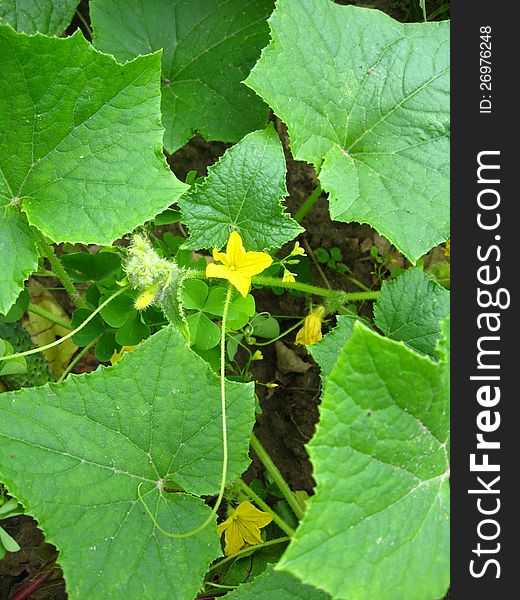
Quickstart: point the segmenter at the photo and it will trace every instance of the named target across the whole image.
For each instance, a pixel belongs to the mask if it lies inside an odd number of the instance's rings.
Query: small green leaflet
[[[184,533],[202,523],[210,509],[197,496],[217,494],[222,462],[222,439],[219,380],[204,361],[188,349],[179,331],[170,325],[124,356],[114,367],[100,368],[90,375],[69,377],[65,382],[3,394],[0,398],[0,479],[38,521],[48,540],[58,548],[70,600],[149,598],[156,600],[184,600],[195,597],[209,563],[221,554],[215,523],[193,537],[177,541],[162,535],[155,527],[138,500],[137,491],[141,482],[144,499],[164,529]],[[254,417],[253,385],[227,382],[229,463],[228,482],[240,475],[249,463],[248,448]],[[159,490],[165,479],[186,492],[166,493]]]
[[[359,323],[355,323],[354,329],[326,383],[320,411],[321,417],[316,433],[308,446],[317,485],[314,496],[310,498],[304,518],[277,568],[288,571],[304,582],[325,590],[338,600],[437,600],[445,595],[449,582],[449,368],[443,340],[443,360],[437,363],[400,343],[382,337]]]
[[[0,54],[2,58],[2,77],[0,81],[0,131],[4,132],[0,144],[0,258],[7,276],[0,286],[0,312],[6,312],[14,302],[24,280],[36,267],[38,255],[29,222],[55,241],[107,244],[153,216],[175,201],[186,187],[171,173],[163,157],[159,102],[160,53],[139,58],[125,65],[119,65],[113,59],[98,52],[79,33],[67,38],[49,38],[41,35],[27,36],[2,25],[0,29]]]
[[[94,32],[94,43],[100,50],[112,54],[121,62],[163,48],[162,65],[162,115],[166,129],[165,146],[170,153],[181,147],[198,131],[208,140],[238,142],[247,132],[266,126],[269,109],[258,96],[242,84],[269,39],[267,19],[274,6],[274,0],[146,0],[94,0],[89,4]]]
[[[338,5],[330,0],[278,0],[275,11],[269,20],[272,40],[246,81],[288,125],[294,157],[312,163],[318,168],[321,185],[329,194],[331,217],[336,220],[368,223],[389,239],[412,262],[449,236],[449,22],[401,24],[377,10]]]
[[[304,584],[293,576],[287,573],[274,571],[269,567],[264,573],[258,576],[251,582],[240,585],[237,589],[229,593],[224,597],[233,600],[327,600],[331,597],[324,592]]]
[[[303,230],[284,210],[281,202],[287,195],[285,183],[286,164],[281,143],[271,123],[266,129],[250,133],[235,146],[227,150],[218,163],[210,168],[205,180],[179,200],[183,218],[189,229],[190,236],[184,246],[193,250],[219,248],[225,245],[233,228],[241,235],[246,250],[264,250],[281,247],[285,243],[295,238]]]
[[[389,338],[403,341],[416,350],[435,358],[436,354],[436,344],[441,335],[440,322],[450,315],[450,293],[426,274],[419,267],[407,271],[396,280],[383,283],[380,296],[374,307],[374,316],[377,327]]]
[[[11,25],[16,31],[28,34],[34,34],[38,32],[48,35],[61,35],[71,22],[79,0],[0,0],[0,22]]]

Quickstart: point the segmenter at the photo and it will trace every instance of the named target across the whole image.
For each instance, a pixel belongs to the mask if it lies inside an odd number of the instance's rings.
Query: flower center
[[[230,265],[229,268],[230,271],[234,271],[236,270],[236,266],[234,265]]]

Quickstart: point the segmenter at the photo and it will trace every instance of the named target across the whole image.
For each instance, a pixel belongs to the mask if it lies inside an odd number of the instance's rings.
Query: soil
[[[294,333],[283,339],[283,345],[309,366],[304,372],[285,372],[280,367],[275,344],[261,347],[264,360],[254,363],[253,374],[256,380],[266,383],[276,383],[278,387],[271,389],[259,384],[257,390],[262,413],[258,416],[254,431],[293,490],[303,490],[310,494],[314,486],[312,468],[304,446],[313,435],[319,414],[320,382],[319,369],[305,349],[294,345]],[[323,274],[312,264],[314,282],[323,285],[323,275],[332,288],[359,291],[350,276],[370,288],[380,288],[380,279],[375,273],[377,265],[370,253],[371,246],[377,246],[389,269],[395,266],[406,267],[406,262],[375,231],[366,225],[331,222],[326,194],[322,194],[302,223],[306,230],[299,240],[313,249],[339,247],[348,270],[344,275],[327,268],[322,269]],[[5,521],[4,528],[20,542],[22,549],[0,561],[0,600],[8,600],[52,561],[57,553],[54,547],[46,544],[34,520],[25,515]],[[273,116],[273,121],[286,150],[288,197],[285,202],[289,212],[293,215],[317,186],[318,181],[314,168],[306,163],[295,161],[288,150],[289,142],[286,127]],[[217,142],[205,142],[198,134],[183,148],[167,158],[174,173],[183,181],[190,170],[196,170],[199,176],[206,175],[208,166],[216,162],[230,145]],[[278,315],[306,315],[307,308],[305,298],[286,294],[277,297],[267,290],[256,290],[257,311],[266,311]],[[351,4],[380,9],[401,21],[408,20],[410,13],[411,0],[388,0],[356,1],[336,0],[340,4]],[[63,584],[34,592],[30,600],[64,600],[67,595]],[[99,364],[91,351],[76,366],[74,373],[93,371]],[[252,453],[252,462],[245,476],[246,481],[263,477],[263,466]],[[282,332],[295,322],[280,320]],[[371,314],[371,308],[369,304],[361,309],[361,314]],[[71,308],[64,296],[64,308]],[[73,22],[74,29],[81,24]]]

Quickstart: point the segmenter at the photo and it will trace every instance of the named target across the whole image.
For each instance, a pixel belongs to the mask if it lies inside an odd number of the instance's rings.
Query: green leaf
[[[143,321],[139,312],[133,311],[129,315],[126,321],[116,332],[115,337],[116,342],[122,346],[131,346],[139,344],[143,340],[149,337],[150,333],[150,328]]]
[[[80,0],[3,0],[0,3],[0,22],[11,25],[16,31],[28,34],[34,34],[38,32],[48,35],[61,35],[71,22]]]
[[[293,153],[296,159],[313,163],[318,170],[322,187],[329,192],[331,218],[341,221],[369,223],[385,236],[404,254],[413,261],[449,236],[449,23],[443,22],[401,24],[380,11],[350,6],[340,6],[329,0],[279,0],[270,21],[272,40],[246,81],[288,125]]]
[[[201,524],[211,510],[196,496],[217,494],[222,460],[222,437],[219,380],[204,361],[187,348],[180,332],[168,326],[127,355],[113,367],[101,368],[86,376],[71,376],[62,383],[0,395],[0,479],[39,523],[49,541],[57,546],[70,600],[149,598],[160,600],[185,600],[196,596],[209,563],[221,554],[215,523],[195,536],[180,540],[167,538],[157,530],[138,500],[137,491],[140,483],[145,501],[163,528],[169,531],[185,532]],[[248,448],[254,417],[253,386],[228,382],[227,389],[229,459],[228,483],[240,475],[249,463]],[[160,489],[165,478],[174,479],[187,493],[168,494]]]
[[[252,322],[253,328],[253,335],[267,339],[274,339],[280,335],[280,328],[279,324],[277,320],[271,316],[267,314],[258,314]]]
[[[257,96],[241,83],[259,57],[261,48],[267,44],[269,39],[266,20],[273,8],[274,0],[146,0],[95,0],[89,5],[94,31],[94,43],[100,50],[112,54],[119,60],[124,61],[162,48],[162,105],[163,121],[166,128],[165,145],[170,153],[182,146],[198,131],[208,140],[238,142],[247,132],[266,126],[269,108]]]
[[[327,381],[320,410],[321,419],[314,437],[308,446],[317,484],[315,495],[309,499],[306,514],[279,566],[308,583],[326,590],[335,598],[363,600],[437,600],[445,595],[449,581],[449,365],[446,361],[437,363],[399,343],[380,336],[357,322]]]
[[[251,582],[240,585],[237,589],[229,593],[224,596],[230,600],[326,600],[331,597],[324,592],[304,584],[296,578],[287,573],[273,571],[271,567]]]
[[[190,342],[200,350],[208,350],[218,345],[221,335],[220,328],[214,323],[202,312],[197,312],[188,316],[187,320],[190,332]]]
[[[322,382],[326,380],[332,371],[343,348],[353,332],[355,322],[360,319],[348,316],[337,316],[337,324],[335,328],[327,334],[316,344],[307,346],[308,350],[321,369]]]
[[[178,181],[170,171],[162,154],[162,128],[159,117],[160,53],[139,58],[125,65],[119,65],[112,58],[95,51],[79,32],[69,38],[49,38],[41,35],[27,36],[2,25],[0,29],[0,54],[2,58],[2,77],[0,81],[0,131],[5,132],[0,141],[0,259],[7,275],[0,286],[0,310],[5,313],[14,301],[25,278],[36,268],[38,256],[33,235],[29,229],[27,219],[55,242],[79,242],[109,245],[112,241],[163,210],[177,198],[187,186]]]
[[[79,282],[86,281],[101,281],[117,273],[121,267],[121,258],[118,253],[110,252],[98,252],[94,255],[87,252],[78,252],[76,253],[63,254],[60,258],[68,273],[72,276],[74,280]]]
[[[103,319],[110,327],[117,328],[121,327],[127,320],[131,316],[135,315],[137,312],[134,305],[136,294],[133,290],[133,292],[125,293],[118,296],[111,301],[99,313]],[[100,297],[98,303],[101,304],[108,299],[111,294],[106,294],[108,295]]]
[[[209,291],[208,285],[204,282],[199,280],[186,280],[182,293],[183,299],[183,307],[188,310],[196,310],[203,311]]]
[[[20,320],[23,316],[28,307],[29,303],[29,292],[25,289],[23,289],[17,299],[15,303],[11,308],[4,317],[0,315],[0,322],[7,323],[13,323]]]
[[[8,552],[16,552],[20,550],[19,544],[0,526],[0,547],[4,547]]]
[[[416,350],[436,358],[436,344],[441,335],[440,322],[448,316],[450,311],[450,293],[435,281],[428,276],[419,268],[409,270],[397,279],[383,284],[380,296],[374,307],[374,313],[375,323],[382,332],[391,339],[403,341]]]
[[[74,343],[81,347],[85,346],[92,342],[97,337],[103,333],[105,329],[103,322],[100,316],[96,315],[91,321],[84,326],[79,332],[75,333],[72,339]],[[74,330],[91,315],[93,311],[86,308],[79,308],[74,311],[71,320],[71,326]]]
[[[0,178],[0,260],[2,264],[2,277],[0,283],[0,314],[7,314],[19,295],[24,286],[24,281],[37,269],[39,253],[37,247],[36,238],[23,215],[20,214],[15,204],[5,202],[2,180]],[[0,176],[3,168],[0,163]],[[0,107],[2,102],[2,98],[0,94]],[[0,108],[0,121],[2,112]],[[9,156],[0,154],[5,158]]]
[[[25,374],[27,371],[27,365],[25,357],[17,357],[0,362],[0,377]],[[0,338],[0,358],[14,353],[13,346],[7,341]]]
[[[241,235],[246,250],[263,250],[280,247],[304,230],[284,211],[281,202],[287,194],[285,183],[286,164],[281,143],[273,127],[269,125],[267,129],[250,133],[239,143],[226,151],[218,163],[208,169],[208,176],[179,201],[183,218],[189,229],[190,236],[184,246],[193,250],[219,248],[225,245],[232,230],[236,230]]]

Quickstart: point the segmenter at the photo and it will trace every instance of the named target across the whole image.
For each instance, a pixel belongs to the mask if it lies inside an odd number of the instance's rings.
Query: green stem
[[[76,9],[76,15],[81,22],[85,28],[92,41],[93,38],[93,34],[92,30],[90,26],[85,18],[78,9],[77,11]]]
[[[321,186],[319,184],[314,190],[308,197],[296,213],[294,217],[295,220],[300,223],[316,202],[321,194],[322,190]]]
[[[218,561],[210,567],[208,571],[211,572],[217,570],[222,566],[228,562],[235,559],[239,558],[244,555],[248,555],[257,550],[259,550],[271,545],[288,542],[292,538],[288,537],[284,537],[276,538],[254,546],[249,546],[241,550],[237,553],[233,555],[224,558]]]
[[[40,247],[43,253],[47,258],[51,264],[52,270],[60,280],[71,299],[76,304],[80,297],[62,263],[55,253],[53,248],[41,231],[36,230]]]
[[[262,510],[271,514],[273,518],[273,520],[286,534],[290,536],[294,535],[294,530],[287,524],[285,520],[281,517],[274,511],[246,484],[242,480],[238,480],[238,484],[244,493],[252,499]]]
[[[92,347],[95,346],[101,337],[101,335],[99,335],[79,352],[70,363],[62,374],[57,381],[58,383],[64,380],[67,376],[81,359],[85,356]]]
[[[251,446],[263,464],[269,474],[280,490],[289,505],[298,519],[300,520],[304,517],[304,512],[286,481],[254,433],[251,439]]]
[[[32,313],[44,318],[45,319],[69,330],[71,330],[71,326],[70,321],[68,321],[55,315],[48,311],[36,305],[29,303],[27,310]]]
[[[227,420],[226,415],[226,380],[225,376],[226,336],[226,330],[229,308],[232,292],[232,287],[229,283],[228,286],[224,306],[221,327],[221,332],[220,375],[221,404],[222,418],[222,436],[223,460],[220,487],[218,496],[216,502],[207,518],[198,527],[187,532],[177,534],[166,531],[161,527],[145,502],[140,492],[141,482],[137,488],[138,498],[157,529],[162,533],[168,537],[176,539],[182,539],[191,537],[202,531],[213,521],[222,501],[224,494],[227,476],[228,466]]]
[[[42,352],[58,345],[69,339],[82,329],[107,305],[115,298],[127,290],[129,286],[125,286],[113,294],[93,311],[78,327],[64,336],[57,340],[44,346],[13,354],[0,357],[0,361],[26,356]]]
[[[272,287],[280,287],[288,289],[292,289],[306,293],[326,297],[334,297],[344,302],[355,301],[376,300],[379,296],[379,292],[345,292],[341,290],[330,290],[304,283],[298,282],[285,282],[281,279],[273,277],[263,276],[256,276],[252,278],[252,282],[257,285]]]

